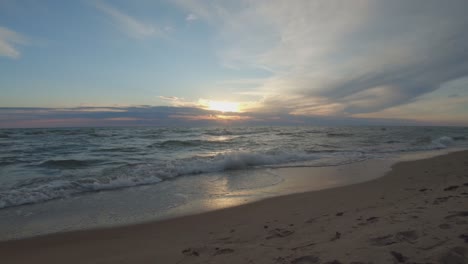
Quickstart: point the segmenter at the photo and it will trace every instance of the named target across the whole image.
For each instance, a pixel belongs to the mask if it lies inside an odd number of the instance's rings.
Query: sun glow
[[[240,112],[240,108],[239,103],[234,102],[218,101],[208,101],[207,108],[209,110],[225,112]]]

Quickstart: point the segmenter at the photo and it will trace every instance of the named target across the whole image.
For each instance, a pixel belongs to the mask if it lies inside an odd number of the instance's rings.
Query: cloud
[[[179,0],[178,5],[210,24],[217,32],[218,54],[221,64],[234,69],[261,69],[269,72],[271,76],[263,78],[263,82],[249,92],[263,94],[264,110],[313,115],[317,114],[341,116],[350,116],[373,113],[410,103],[421,96],[436,90],[448,82],[468,75],[468,17],[465,12],[468,8],[468,2],[463,0],[437,1],[317,1],[301,0],[289,2],[279,0],[222,2],[189,0]]]
[[[135,106],[131,107],[86,107],[64,108],[0,108],[0,128],[39,127],[71,127],[86,126],[90,127],[98,126],[198,126],[241,125],[356,125],[367,125],[371,124],[378,125],[429,124],[410,120],[367,117],[363,118],[352,118],[313,116],[309,116],[294,114],[264,112],[224,113],[193,107],[149,106]]]
[[[16,45],[23,45],[28,44],[28,42],[27,38],[22,35],[7,28],[3,27],[0,26],[0,56],[10,57],[15,59],[20,57],[20,52],[17,48]]]
[[[200,106],[198,102],[195,102],[187,100],[186,99],[174,96],[158,96],[158,99],[165,105],[176,107],[192,107],[196,108]]]
[[[468,126],[468,122],[466,119],[466,113],[468,110],[468,96],[463,97],[451,97],[422,100],[416,100],[410,103],[397,107],[391,107],[377,112],[360,114],[356,115],[356,117],[365,118],[372,118],[376,119],[381,118],[385,118],[399,116],[404,116],[408,119],[419,120],[428,124],[447,125],[461,125]]]
[[[156,26],[148,23],[145,23],[123,12],[112,6],[107,4],[102,1],[93,2],[95,7],[110,17],[114,23],[115,26],[119,28],[122,32],[126,33],[128,36],[136,38],[144,38],[154,36],[163,36],[163,30]]]
[[[197,16],[191,13],[187,15],[185,19],[187,22],[191,22],[197,20],[198,18]]]
[[[358,114],[354,116],[365,118],[377,118],[386,117],[405,116],[405,118],[417,119],[428,122],[438,120],[440,125],[442,123],[454,125],[455,124],[468,125],[468,121],[466,118],[468,111],[468,91],[466,88],[468,84],[468,78],[466,77],[445,83],[438,89],[414,99],[405,104],[391,107],[375,112]]]

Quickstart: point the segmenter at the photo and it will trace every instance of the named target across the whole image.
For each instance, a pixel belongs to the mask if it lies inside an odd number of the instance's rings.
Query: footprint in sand
[[[397,243],[395,240],[393,235],[385,235],[387,236],[382,236],[370,239],[370,244],[374,246],[386,246]]]
[[[291,264],[310,264],[319,263],[320,261],[321,260],[317,257],[312,255],[307,255],[309,256],[302,256],[291,261]]]
[[[398,232],[396,235],[396,239],[399,241],[405,241],[410,243],[414,243],[419,237],[418,233],[416,231],[412,230],[408,231]]]
[[[441,229],[450,229],[451,227],[451,225],[449,224],[440,224],[439,227]]]
[[[191,248],[187,248],[187,249],[182,250],[182,254],[184,254],[186,256],[198,256],[200,255],[199,252]]]
[[[468,243],[468,233],[464,233],[466,234],[462,234],[458,237],[462,239],[463,239],[465,243]]]
[[[374,223],[378,221],[379,217],[370,217],[366,219],[366,222],[370,223]]]
[[[340,239],[341,237],[341,233],[340,232],[336,232],[335,235],[330,241],[334,241]]]
[[[370,239],[370,244],[376,246],[386,246],[397,243],[403,242],[407,242],[412,244],[415,243],[419,236],[417,232],[413,230],[408,230],[410,231],[404,231],[389,235],[373,238]]]
[[[402,263],[406,262],[407,258],[407,257],[404,256],[400,253],[395,251],[391,251],[390,253],[398,263]]]
[[[444,191],[451,191],[455,190],[459,188],[459,186],[455,185],[454,185],[444,188]]]
[[[460,196],[454,196],[450,195],[450,196],[443,197],[439,197],[437,198],[433,201],[433,205],[437,205],[445,202],[452,198],[457,198]]]
[[[450,249],[446,252],[440,256],[439,263],[444,264],[464,264],[468,263],[468,251],[466,248],[460,247],[455,247]]]
[[[459,217],[468,217],[468,211],[460,211],[456,212],[445,217],[445,219],[449,219]]]
[[[271,230],[268,232],[269,234],[270,235],[266,237],[266,239],[281,238],[289,236],[293,234],[294,232],[294,231],[278,228]]]
[[[311,218],[304,222],[307,223],[315,223],[317,221],[318,217],[314,217],[316,218]]]
[[[378,217],[372,216],[374,217],[370,217],[365,220],[365,222],[358,223],[359,226],[364,226],[370,224],[375,223],[379,221],[379,217]],[[361,221],[363,220],[361,216],[360,218],[359,218],[355,220]]]
[[[216,255],[229,254],[234,252],[234,250],[230,248],[215,248],[215,253],[212,255],[214,256]]]
[[[343,264],[343,263],[337,260],[332,260],[334,261],[330,261],[323,263],[326,264]]]

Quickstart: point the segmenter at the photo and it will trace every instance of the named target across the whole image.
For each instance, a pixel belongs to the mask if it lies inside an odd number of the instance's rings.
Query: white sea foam
[[[432,145],[436,147],[437,148],[446,148],[451,145],[452,145],[454,141],[453,138],[446,136],[442,136],[432,141]]]
[[[136,175],[132,177],[116,177],[100,179],[90,178],[84,178],[76,180],[56,180],[43,184],[22,187],[6,191],[0,191],[0,208],[20,205],[25,204],[37,203],[59,198],[65,198],[79,193],[105,190],[109,190],[141,185],[157,183],[163,181],[157,176],[141,178]]]
[[[43,183],[20,184],[18,188],[6,191],[0,191],[0,208],[33,203],[41,202],[54,199],[66,197],[80,193],[123,188],[128,187],[158,183],[165,179],[181,176],[191,175],[205,173],[220,172],[228,170],[240,170],[262,165],[279,164],[316,159],[315,155],[304,153],[299,154],[280,152],[262,153],[232,152],[209,157],[198,157],[182,160],[176,160],[171,162],[150,164],[136,164],[123,166],[103,172],[103,175],[99,175],[95,177],[87,177],[76,179],[58,179]]]

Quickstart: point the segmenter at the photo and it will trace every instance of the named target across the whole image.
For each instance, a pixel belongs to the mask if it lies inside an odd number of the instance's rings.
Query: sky
[[[48,0],[0,0],[0,127],[120,126],[127,125],[259,125],[289,124],[294,125],[445,125],[468,126],[468,1],[397,0],[387,1],[242,0],[236,1],[161,0],[84,0],[70,1]]]

